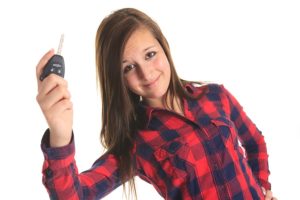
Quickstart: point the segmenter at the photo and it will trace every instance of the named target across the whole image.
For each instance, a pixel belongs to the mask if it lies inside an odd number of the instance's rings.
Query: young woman
[[[40,81],[38,77],[38,91],[37,99],[49,126],[42,139],[42,148],[45,158],[43,169],[43,182],[49,193],[51,199],[100,199],[125,182],[129,181],[131,189],[135,195],[134,176],[138,176],[153,185],[159,194],[166,199],[273,199],[269,181],[268,156],[263,135],[247,116],[238,102],[223,85],[198,83],[181,80],[176,72],[167,41],[156,23],[143,12],[131,8],[127,8],[116,11],[104,19],[98,29],[96,39],[96,57],[97,73],[102,95],[102,126],[101,135],[102,141],[107,150],[93,165],[89,170],[79,173],[76,166],[74,156],[75,149],[72,128],[73,110],[66,80],[53,74]],[[40,74],[44,66],[54,53],[50,51],[43,56],[37,66],[37,78]]]

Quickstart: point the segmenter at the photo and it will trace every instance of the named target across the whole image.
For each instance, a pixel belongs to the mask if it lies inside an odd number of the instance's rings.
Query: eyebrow
[[[143,52],[144,52],[156,46],[154,45],[152,45],[148,47],[143,50]],[[127,61],[127,60],[123,60],[122,63],[128,62]]]
[[[155,47],[155,45],[151,45],[153,46],[150,46],[145,49],[144,48],[144,52],[154,47]]]

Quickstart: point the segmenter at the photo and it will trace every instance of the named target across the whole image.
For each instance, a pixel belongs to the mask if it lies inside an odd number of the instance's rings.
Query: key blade
[[[63,43],[64,41],[64,34],[62,34],[60,40],[57,52],[58,55],[61,55]]]

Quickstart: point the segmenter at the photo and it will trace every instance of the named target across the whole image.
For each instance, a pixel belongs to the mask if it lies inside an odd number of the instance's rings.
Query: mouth
[[[156,82],[157,82],[160,77],[160,74],[157,78],[150,82],[144,85],[146,87],[150,87],[154,86]]]

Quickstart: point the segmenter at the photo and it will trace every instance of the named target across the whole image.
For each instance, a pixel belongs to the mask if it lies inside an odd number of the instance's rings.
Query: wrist
[[[49,140],[50,147],[54,148],[66,146],[66,145],[70,144],[71,139],[72,135],[72,131],[68,134],[60,135],[62,134],[56,134],[55,132],[51,132],[51,129],[50,131],[50,138],[49,136],[50,142]]]

